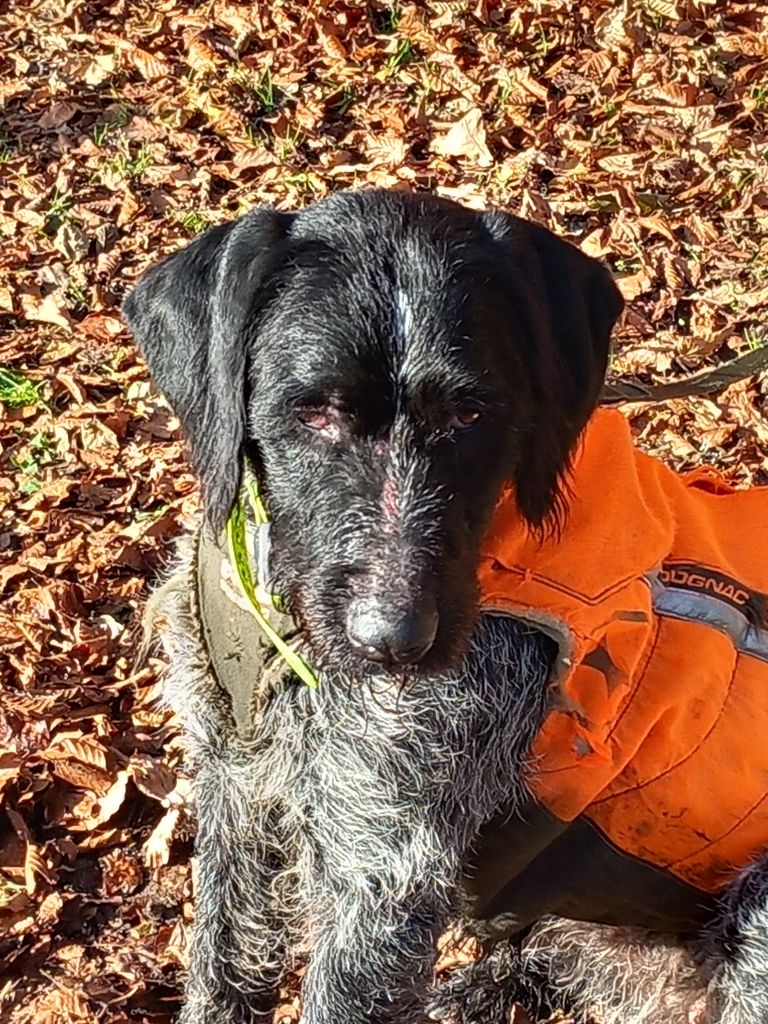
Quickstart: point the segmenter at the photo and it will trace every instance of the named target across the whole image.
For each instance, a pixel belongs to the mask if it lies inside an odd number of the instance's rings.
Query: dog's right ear
[[[262,207],[231,223],[212,228],[188,246],[146,271],[126,299],[122,311],[148,364],[150,372],[178,416],[190,448],[192,464],[201,481],[207,520],[216,533],[221,529],[236,498],[239,485],[246,420],[247,353],[250,321],[269,296],[269,279],[280,263],[293,216]]]
[[[521,458],[514,480],[517,503],[524,518],[534,530],[540,531],[561,525],[568,505],[564,479],[577,441],[597,403],[607,369],[612,329],[624,306],[623,299],[607,268],[543,227],[496,210],[479,215],[494,244],[496,263],[526,343],[520,346],[535,402],[527,427],[519,439]]]

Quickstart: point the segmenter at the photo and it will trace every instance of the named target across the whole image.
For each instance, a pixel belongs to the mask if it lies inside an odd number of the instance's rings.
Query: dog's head
[[[145,274],[125,303],[125,312],[157,382],[180,418],[202,484],[209,524],[220,531],[236,497],[244,456],[251,458],[262,483],[273,524],[273,575],[302,623],[317,660],[353,671],[445,668],[461,653],[476,613],[476,566],[488,521],[504,484],[512,482],[521,514],[534,529],[546,529],[565,513],[562,478],[579,435],[595,405],[606,367],[611,329],[623,305],[606,269],[543,229],[500,212],[476,213],[436,198],[395,192],[343,192],[293,215],[260,208],[231,223],[213,229]]]

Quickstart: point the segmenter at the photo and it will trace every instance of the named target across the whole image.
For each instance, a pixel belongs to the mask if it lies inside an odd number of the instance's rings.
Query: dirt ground
[[[761,346],[761,311],[768,298],[768,9],[760,3],[701,0],[547,0],[398,3],[290,0],[234,2],[19,0],[0,14],[0,452],[0,1018],[10,1024],[168,1024],[178,1009],[192,910],[190,859],[194,826],[176,726],[158,702],[157,663],[135,664],[141,606],[198,499],[174,417],[153,390],[118,315],[121,297],[143,267],[208,227],[263,201],[288,209],[344,187],[372,184],[433,191],[475,206],[498,204],[562,233],[613,267],[628,302],[611,370],[645,383],[673,380]],[[737,485],[766,482],[768,374],[762,372],[707,397],[627,408],[641,445],[681,468],[716,462]]]

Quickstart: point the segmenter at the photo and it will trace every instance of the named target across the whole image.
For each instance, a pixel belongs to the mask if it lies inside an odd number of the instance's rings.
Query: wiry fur
[[[745,870],[726,892],[720,916],[708,933],[704,950],[705,962],[711,974],[709,993],[712,1020],[722,1024],[764,1024],[768,1019],[768,856]]]
[[[163,642],[169,661],[166,693],[186,725],[200,806],[198,919],[185,1022],[255,1020],[284,971],[295,965],[311,945],[311,962],[303,990],[305,1021],[412,1020],[423,1000],[435,961],[437,937],[459,913],[460,883],[470,845],[481,824],[524,789],[524,761],[547,702],[545,680],[550,659],[537,633],[497,615],[484,615],[474,635],[467,664],[461,672],[411,681],[401,689],[390,679],[373,679],[361,686],[339,674],[325,673],[317,691],[295,684],[271,698],[252,737],[241,740],[208,668],[189,596],[192,584],[189,566],[165,589]]]
[[[758,863],[733,885],[709,930],[684,938],[543,917],[521,926],[509,912],[510,939],[488,945],[478,964],[453,971],[433,990],[436,937],[457,918],[479,935],[499,934],[499,923],[472,922],[464,876],[483,869],[473,845],[483,827],[518,810],[525,799],[530,746],[549,708],[553,642],[532,626],[477,608],[476,568],[488,522],[502,489],[512,481],[519,510],[535,531],[562,524],[568,500],[562,474],[598,395],[620,299],[605,270],[543,230],[500,213],[476,214],[435,199],[374,192],[337,195],[294,216],[261,209],[206,234],[147,273],[127,301],[126,312],[153,372],[181,419],[203,487],[208,524],[219,530],[234,499],[244,456],[258,473],[272,521],[274,579],[303,629],[321,685],[313,692],[295,681],[269,696],[248,736],[237,731],[228,699],[210,672],[192,599],[194,584],[187,561],[154,602],[169,663],[167,694],[184,721],[197,790],[199,887],[193,954],[183,1024],[250,1024],[270,1018],[285,973],[303,965],[303,1024],[415,1024],[426,1010],[443,1024],[506,1024],[515,999],[536,1009],[567,1000],[584,1021],[592,1010],[603,1024],[768,1024],[768,867]],[[438,625],[423,656],[395,646],[403,627],[427,605]],[[370,645],[352,643],[361,622],[372,631]]]
[[[362,687],[341,676],[325,675],[317,692],[295,684],[272,698],[253,737],[238,737],[227,701],[211,675],[193,612],[190,554],[160,594],[158,613],[167,621],[162,636],[169,664],[165,693],[185,724],[199,805],[197,923],[183,1024],[257,1024],[271,1012],[277,988],[289,972],[311,960],[303,991],[305,1024],[344,1024],[364,1020],[401,1024],[418,1019],[420,1009],[444,1024],[505,1024],[516,1001],[539,1013],[567,1005],[582,1024],[593,1018],[605,1024],[766,1024],[768,1012],[765,972],[768,930],[768,870],[763,863],[746,871],[724,899],[722,914],[705,935],[690,939],[548,917],[523,936],[488,945],[479,962],[447,972],[436,990],[431,986],[438,934],[458,922],[471,934],[484,929],[465,917],[460,884],[474,835],[498,808],[523,804],[529,747],[545,712],[550,656],[540,634],[502,616],[485,615],[476,630],[463,671],[397,690],[386,680],[371,680]]]

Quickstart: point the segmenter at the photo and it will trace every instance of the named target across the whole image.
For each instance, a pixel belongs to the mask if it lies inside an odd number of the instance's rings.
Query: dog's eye
[[[456,431],[466,430],[474,426],[482,416],[481,411],[473,407],[465,407],[457,410],[452,416],[449,421],[449,429]]]
[[[297,413],[299,421],[307,428],[331,440],[336,440],[339,436],[339,416],[338,411],[329,406],[313,408],[302,408]]]

